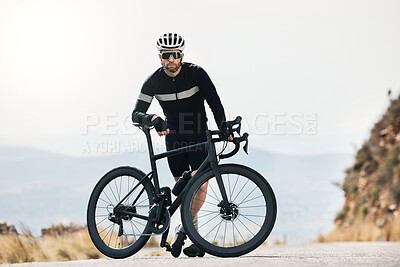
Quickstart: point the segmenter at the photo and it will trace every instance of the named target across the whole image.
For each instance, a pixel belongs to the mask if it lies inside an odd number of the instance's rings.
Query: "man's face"
[[[174,73],[178,71],[181,65],[182,60],[183,56],[183,53],[181,53],[181,58],[175,59],[172,55],[167,59],[163,59],[161,54],[173,52],[177,52],[179,53],[182,51],[178,50],[163,50],[159,55],[160,61],[161,59],[162,66],[164,70],[170,73]]]

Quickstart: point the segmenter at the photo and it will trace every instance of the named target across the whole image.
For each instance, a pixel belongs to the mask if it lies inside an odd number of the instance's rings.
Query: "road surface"
[[[206,254],[205,258],[188,258],[182,254],[180,258],[173,258],[170,254],[159,248],[145,248],[130,258],[119,260],[107,259],[61,262],[32,263],[5,265],[0,266],[25,267],[48,267],[59,266],[63,267],[90,266],[96,267],[115,266],[144,266],[148,267],[155,266],[175,267],[184,266],[217,266],[219,267],[226,266],[322,266],[326,265],[333,266],[400,266],[400,242],[390,242],[352,243],[333,243],[293,245],[269,246],[265,245],[246,255],[236,258],[219,258]]]

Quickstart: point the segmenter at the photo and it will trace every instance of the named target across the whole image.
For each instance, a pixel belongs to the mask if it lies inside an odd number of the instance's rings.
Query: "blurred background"
[[[144,80],[160,66],[155,45],[158,36],[166,32],[179,32],[186,40],[184,61],[198,64],[206,70],[216,86],[229,120],[239,115],[243,116],[243,130],[250,133],[250,155],[241,154],[231,160],[252,166],[266,177],[276,192],[278,201],[278,219],[270,239],[291,243],[306,242],[333,228],[333,220],[343,205],[345,196],[339,185],[345,177],[344,170],[352,165],[356,152],[368,138],[373,125],[384,113],[392,98],[400,93],[400,22],[398,1],[235,1],[79,1],[0,0],[0,220],[17,226],[23,224],[31,229],[34,235],[40,235],[40,229],[58,223],[85,224],[86,205],[91,191],[98,179],[111,168],[123,165],[137,166],[145,171],[150,171],[143,134],[131,125],[131,113]],[[159,164],[163,173],[162,183],[172,186],[172,178],[164,161]],[[164,151],[163,139],[153,134],[155,151]],[[154,101],[148,112],[162,114],[159,104]],[[210,127],[215,127],[212,114],[208,109]]]

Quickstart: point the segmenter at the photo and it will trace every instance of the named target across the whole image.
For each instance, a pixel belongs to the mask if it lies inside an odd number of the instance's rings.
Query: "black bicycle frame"
[[[214,141],[212,138],[212,134],[217,132],[207,130],[206,133],[207,141],[200,143],[179,148],[158,154],[154,154],[152,142],[150,132],[150,128],[144,128],[143,130],[145,134],[149,150],[150,162],[152,171],[152,175],[154,186],[155,194],[158,195],[160,194],[160,190],[158,174],[156,165],[156,161],[160,159],[175,155],[200,149],[205,147],[208,153],[207,157],[202,163],[188,183],[185,188],[178,196],[173,202],[169,208],[169,212],[171,216],[172,216],[179,206],[181,204],[183,196],[187,188],[189,188],[193,181],[203,172],[211,167],[212,171],[213,171],[219,186],[223,198],[224,204],[228,205],[228,200],[224,186],[222,182],[222,179],[217,161],[217,159]]]

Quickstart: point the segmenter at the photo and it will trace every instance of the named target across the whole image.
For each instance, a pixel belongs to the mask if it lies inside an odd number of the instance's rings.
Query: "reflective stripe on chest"
[[[190,97],[197,93],[199,91],[199,87],[197,86],[195,86],[190,89],[178,93],[164,94],[155,94],[156,99],[160,101],[171,101],[189,98]]]

